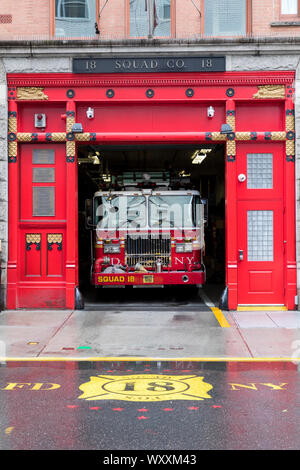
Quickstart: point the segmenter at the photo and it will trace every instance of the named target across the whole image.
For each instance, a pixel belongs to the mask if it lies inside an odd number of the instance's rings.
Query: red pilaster
[[[8,252],[7,275],[7,303],[6,305],[8,309],[15,309],[17,306],[18,264],[18,249],[19,231],[18,229],[19,219],[19,165],[18,144],[15,144],[16,150],[14,157],[17,158],[10,158],[10,153],[9,151],[8,186],[8,198],[9,202],[8,207]],[[16,101],[9,101],[8,105],[9,117],[13,115],[16,119],[18,108]],[[13,131],[12,130],[9,123],[9,132]]]
[[[238,285],[237,272],[237,254],[238,250],[237,243],[237,215],[236,186],[237,182],[236,167],[236,161],[237,155],[231,155],[229,148],[229,143],[228,141],[226,146],[225,181],[225,207],[226,219],[225,223],[226,231],[226,284],[228,288],[228,308],[234,310],[237,308],[237,289]],[[228,111],[233,111],[235,116],[235,104],[234,100],[226,100],[226,114],[228,117]]]
[[[70,155],[66,155],[67,161],[66,165],[66,208],[67,216],[66,239],[66,308],[74,309],[75,305],[75,288],[77,281],[77,264],[78,266],[77,257],[77,241],[78,237],[77,218],[77,160],[74,154],[74,158],[67,158]],[[67,102],[66,111],[73,113],[75,119],[76,106],[74,101],[71,100]],[[66,153],[68,153],[68,142],[66,148]]]
[[[285,227],[284,234],[285,273],[285,304],[289,310],[293,310],[295,307],[295,297],[297,282],[296,257],[296,252],[295,225],[296,221],[295,216],[295,151],[293,155],[289,155],[288,149],[287,147],[285,158],[285,182],[284,186],[285,194],[285,205],[284,216],[285,220],[284,227]],[[286,100],[285,105],[286,118],[289,115],[294,116],[294,104],[292,100]]]

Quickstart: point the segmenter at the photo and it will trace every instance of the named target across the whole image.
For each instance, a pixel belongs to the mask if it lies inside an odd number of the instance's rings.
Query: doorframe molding
[[[16,308],[18,295],[18,242],[14,232],[19,223],[19,144],[29,142],[35,143],[65,142],[68,161],[68,217],[67,241],[69,245],[67,259],[68,276],[66,308],[75,308],[75,287],[78,282],[78,250],[75,239],[78,233],[76,195],[77,176],[76,155],[76,142],[92,142],[124,140],[132,141],[137,138],[135,133],[118,134],[112,133],[102,134],[97,131],[72,135],[69,128],[71,114],[76,111],[76,104],[90,100],[92,95],[94,103],[130,103],[183,103],[224,102],[226,111],[225,121],[231,125],[233,132],[225,137],[217,128],[215,132],[181,133],[143,133],[138,135],[140,142],[147,137],[153,142],[158,141],[198,142],[221,142],[226,144],[225,178],[226,182],[226,283],[228,287],[228,307],[234,311],[237,307],[237,294],[238,282],[237,277],[236,210],[236,141],[260,142],[281,141],[287,143],[284,161],[285,201],[285,222],[287,241],[287,249],[285,268],[285,293],[286,305],[289,309],[294,308],[296,291],[295,214],[295,126],[291,127],[291,122],[294,118],[294,85],[295,73],[291,71],[256,71],[252,72],[141,74],[91,74],[75,75],[70,73],[36,74],[11,74],[7,75],[8,91],[8,150],[9,174],[8,178],[9,218],[8,226],[9,236],[8,241],[7,308]],[[285,128],[280,131],[253,132],[251,128],[242,132],[235,132],[235,103],[239,101],[250,102],[268,102],[276,100],[284,103],[285,113],[292,109],[292,116],[285,115]],[[66,111],[66,132],[38,132],[26,133],[20,132],[19,107],[27,103],[64,103]],[[155,93],[151,98],[145,92],[150,87],[154,87]],[[119,92],[124,87],[128,92],[128,98],[120,96]],[[234,230],[229,225],[229,218],[234,214]],[[112,97],[107,93],[108,89],[116,90]],[[20,88],[30,93],[20,94]],[[186,93],[191,88],[193,93]]]

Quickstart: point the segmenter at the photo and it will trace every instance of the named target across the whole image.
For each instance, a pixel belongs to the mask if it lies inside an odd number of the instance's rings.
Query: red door
[[[26,144],[21,147],[20,155],[21,165],[19,236],[19,257],[20,261],[19,282],[17,301],[17,308],[65,308],[65,277],[66,213],[66,198],[65,194],[66,178],[65,148],[64,144],[46,145],[36,145]]]
[[[237,155],[237,198],[238,252],[237,256],[238,262],[238,305],[284,305],[284,247],[283,208],[283,168],[284,148],[282,144],[265,144],[239,145]]]

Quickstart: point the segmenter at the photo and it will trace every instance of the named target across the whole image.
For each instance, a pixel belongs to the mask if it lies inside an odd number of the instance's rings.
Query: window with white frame
[[[96,0],[55,0],[55,37],[89,37],[95,35],[96,9]]]
[[[244,35],[246,34],[247,14],[247,0],[205,0],[204,9],[204,34],[208,36],[231,36]]]
[[[281,0],[281,14],[284,15],[297,15],[298,13],[298,0]]]
[[[130,37],[167,37],[171,35],[171,0],[129,0],[129,24],[130,32],[129,30]]]

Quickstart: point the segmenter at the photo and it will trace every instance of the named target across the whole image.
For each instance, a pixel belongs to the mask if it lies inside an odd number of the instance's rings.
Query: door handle
[[[239,250],[239,259],[241,262],[244,258],[243,250]]]

